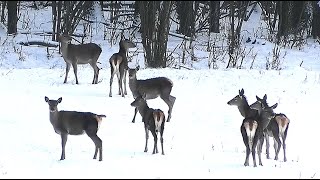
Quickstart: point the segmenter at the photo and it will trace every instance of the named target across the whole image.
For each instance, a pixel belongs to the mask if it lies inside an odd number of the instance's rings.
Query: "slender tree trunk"
[[[56,41],[56,36],[57,30],[56,25],[57,27],[57,6],[56,1],[52,1],[52,14],[53,28],[52,26],[53,32],[52,37],[52,41]]]
[[[189,37],[194,36],[195,30],[194,32],[195,24],[195,12],[194,7],[195,1],[176,1],[177,7],[177,11],[179,22],[180,20],[178,32]]]
[[[317,1],[312,1],[313,12],[312,25],[312,34],[313,38],[318,38],[316,37],[320,38],[320,8]]]
[[[17,14],[17,5],[18,1],[9,1],[7,2],[8,8],[8,34],[13,34],[17,33],[17,23],[18,19]]]
[[[4,23],[5,23],[5,10],[7,2],[8,1],[2,1],[2,5],[1,14],[1,22]]]
[[[170,24],[169,23],[170,14],[171,14],[172,1],[138,1],[139,9],[138,7],[141,21],[141,30],[142,42],[144,49],[145,53],[145,57],[148,67],[156,68],[159,67],[166,67],[167,58],[166,55],[167,43]]]
[[[220,32],[219,29],[220,10],[220,1],[210,1],[210,32],[218,33]]]

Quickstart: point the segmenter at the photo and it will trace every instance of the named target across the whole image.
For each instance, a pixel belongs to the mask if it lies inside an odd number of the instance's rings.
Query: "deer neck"
[[[137,79],[135,75],[134,78],[129,78],[129,87],[132,92],[133,96],[136,97],[137,95]]]
[[[141,116],[144,117],[144,116],[147,112],[149,108],[150,109],[147,104],[146,102],[142,104],[138,107],[138,110]]]
[[[247,117],[245,116],[249,114],[247,113],[249,113],[251,109],[246,99],[243,99],[243,100],[240,106],[238,106],[238,108],[240,112],[240,113],[243,117]]]
[[[69,44],[64,42],[62,42],[61,45],[61,52],[63,56],[63,57],[67,57],[68,47]]]
[[[53,112],[50,111],[50,121],[52,125],[55,125],[57,123],[58,119],[59,110],[58,112],[58,110]]]
[[[125,57],[127,52],[126,48],[125,48],[122,46],[120,46],[119,51],[118,53],[124,55]]]

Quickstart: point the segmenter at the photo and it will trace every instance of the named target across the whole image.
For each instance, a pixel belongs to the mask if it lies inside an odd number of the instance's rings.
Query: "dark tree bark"
[[[53,32],[52,37],[52,41],[56,41],[56,37],[57,27],[56,29],[57,23],[57,6],[56,1],[52,1],[52,14],[53,28],[52,26]]]
[[[218,33],[220,32],[219,29],[220,10],[220,1],[210,1],[210,32]]]
[[[176,8],[178,16],[179,22],[179,26],[178,33],[180,33],[189,37],[194,36],[195,32],[195,14],[194,5],[195,1],[176,1],[177,8]]]
[[[1,22],[4,23],[5,23],[5,10],[7,2],[8,1],[2,1],[2,3],[1,8],[2,6],[1,11]]]
[[[141,21],[141,30],[142,42],[144,49],[144,54],[146,62],[148,67],[156,68],[161,67],[166,67],[167,58],[166,55],[167,44],[169,29],[169,20],[171,12],[172,1],[138,1],[139,8],[139,12]]]
[[[305,8],[306,2],[302,1],[280,1],[279,4],[279,10],[278,8],[279,15],[279,19],[278,32],[277,36],[279,41],[281,36],[286,36],[290,34],[295,34],[302,30],[301,28],[305,28],[303,27],[303,23],[306,17]]]
[[[311,33],[314,39],[315,38],[320,37],[320,8],[317,1],[312,1],[313,16],[312,19],[312,31]]]
[[[17,5],[18,1],[9,1],[7,2],[8,8],[7,6],[8,10],[8,34],[13,34],[17,33],[17,23],[18,19],[17,12]]]

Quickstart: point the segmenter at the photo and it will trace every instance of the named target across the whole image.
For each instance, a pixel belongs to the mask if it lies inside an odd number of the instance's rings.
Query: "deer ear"
[[[277,103],[273,105],[272,104],[271,108],[274,109],[277,107],[278,103]]]
[[[267,100],[267,95],[265,94],[263,98],[265,100]]]
[[[260,98],[259,98],[256,94],[256,98],[258,101],[262,99]]]
[[[240,89],[242,90],[240,91],[239,92],[240,95],[244,95],[244,89]]]
[[[45,101],[48,102],[49,100],[49,99],[46,95],[45,97]]]
[[[59,103],[61,103],[62,99],[62,97],[61,97],[56,101]]]

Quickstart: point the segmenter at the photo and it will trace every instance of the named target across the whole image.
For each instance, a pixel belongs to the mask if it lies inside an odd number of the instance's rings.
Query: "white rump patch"
[[[157,111],[153,113],[153,115],[155,123],[155,128],[156,132],[159,132],[161,128],[161,127],[164,117],[163,113],[161,111]]]
[[[253,142],[255,134],[258,124],[256,121],[253,121],[252,127],[250,127],[250,123],[249,122],[245,122],[244,124],[244,128],[245,127],[248,138],[249,146],[251,152],[252,150]]]

